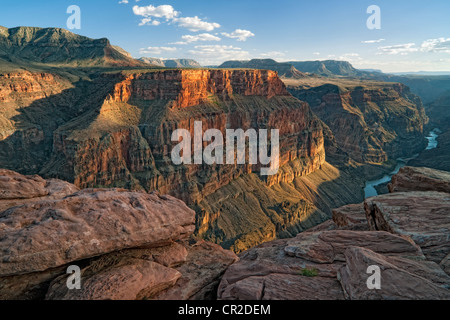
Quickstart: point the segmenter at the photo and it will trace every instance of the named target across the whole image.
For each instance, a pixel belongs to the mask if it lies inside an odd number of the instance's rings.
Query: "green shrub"
[[[315,268],[305,268],[301,270],[301,274],[302,276],[311,277],[316,277],[318,274],[318,270]]]

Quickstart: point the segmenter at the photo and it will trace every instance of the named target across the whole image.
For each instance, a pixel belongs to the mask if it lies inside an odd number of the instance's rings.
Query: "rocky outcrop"
[[[348,228],[352,230],[370,230],[367,222],[364,208],[359,204],[351,204],[346,206],[335,209],[333,209],[332,213],[332,217],[334,224],[338,227],[342,229],[344,228]]]
[[[410,92],[409,88],[402,84],[368,81],[342,80],[321,80],[310,83],[304,80],[285,80],[289,90],[292,95],[309,104],[315,114],[326,123],[333,133],[340,148],[356,161],[361,162],[378,163],[404,156],[410,156],[423,149],[426,145],[423,130],[428,121],[423,105],[419,98]]]
[[[210,300],[216,298],[216,290],[221,277],[228,266],[237,260],[236,256],[231,252],[211,243],[201,241],[193,245],[175,243],[168,246],[149,249],[134,249],[122,251],[103,256],[90,262],[86,267],[81,270],[81,275],[84,282],[81,290],[68,290],[66,286],[68,275],[62,275],[51,282],[45,298],[51,300],[141,300],[145,299],[158,300]]]
[[[59,199],[79,191],[77,187],[67,182],[55,179],[46,180],[38,176],[24,176],[10,170],[0,169],[0,213],[8,208],[23,204],[30,203],[40,200],[54,200]]]
[[[385,230],[394,233],[411,237],[422,249],[428,259],[435,262],[440,263],[450,251],[450,198],[448,193],[432,192],[398,192],[367,199],[365,203],[365,208],[370,230]]]
[[[400,168],[399,172],[392,177],[391,182],[388,186],[389,192],[420,191],[433,191],[450,193],[450,172],[437,170],[423,167],[408,167]]]
[[[398,257],[393,257],[379,254],[371,250],[357,247],[351,247],[345,251],[346,264],[339,271],[339,276],[346,298],[352,300],[448,300],[450,296],[449,283],[449,276],[433,262],[425,261],[420,261]],[[368,290],[366,285],[367,277],[367,266],[376,266],[380,268],[382,277],[379,290]]]
[[[65,29],[55,28],[19,27],[7,29],[7,28],[0,26],[0,51],[2,51],[2,56],[0,62],[4,60],[15,63],[19,67],[26,65],[33,65],[40,67],[42,63],[60,66],[95,67],[103,67],[122,66],[120,67],[142,66],[146,64],[132,58],[122,49],[111,45],[108,39],[104,38],[100,39],[93,39],[75,34]]]
[[[295,78],[293,79],[307,78],[310,76],[297,70],[292,64],[286,63],[281,63],[276,61],[272,59],[253,59],[249,61],[227,61],[221,64],[218,68],[242,68],[259,69],[276,71],[280,77],[285,78]]]
[[[423,260],[423,255],[419,247],[410,239],[385,232],[333,230],[321,232],[305,232],[290,240],[279,240],[267,243],[251,249],[240,255],[240,261],[229,267],[222,280],[218,292],[218,298],[226,300],[332,300],[355,299],[419,299],[423,297],[430,299],[449,299],[450,278],[436,263]],[[366,283],[369,276],[366,272],[368,265],[380,265],[381,271],[381,290],[369,290]],[[339,240],[336,247],[334,240]]]
[[[291,239],[278,240],[265,243],[240,254],[240,261],[229,267],[222,280],[218,292],[218,298],[228,300],[256,300],[277,299],[302,300],[306,299],[323,300],[347,299],[352,300],[415,300],[422,299],[445,300],[450,299],[449,252],[449,212],[449,193],[429,191],[414,191],[412,192],[399,192],[367,199],[363,204],[347,206],[333,210],[333,219],[318,226]],[[422,175],[422,181],[431,181],[438,176],[442,178],[438,173],[421,168],[417,171]],[[371,288],[367,283],[374,280],[370,278],[375,269],[379,271],[380,288]]]
[[[2,235],[0,254],[3,262],[0,268],[0,275],[6,276],[41,271],[66,264],[71,261],[75,261],[126,248],[161,245],[186,238],[194,231],[195,213],[189,209],[179,199],[153,194],[134,193],[111,189],[112,190],[84,190],[59,200],[49,200],[45,202],[26,204],[8,209],[2,213],[0,230]]]
[[[254,96],[261,96],[269,99],[275,96],[288,96],[289,94],[276,72],[259,70],[170,70],[159,72],[137,73],[125,75],[123,79],[117,78],[112,80],[119,80],[109,98],[108,101],[120,102],[129,102],[131,98],[144,101],[163,100],[173,101],[172,108],[185,108],[210,102],[211,95],[216,95],[222,100],[227,100],[231,99],[231,95]]]
[[[178,199],[156,193],[148,194],[116,189],[88,189],[65,195],[70,192],[69,184],[54,180],[48,181],[36,176],[27,177],[8,171],[0,171],[0,203],[5,207],[14,197],[26,202],[0,212],[0,299],[66,299],[111,299],[115,300],[146,299],[165,294],[170,299],[186,299],[204,297],[214,298],[217,284],[225,269],[238,258],[232,253],[210,243],[202,242],[190,244],[187,240],[193,233],[195,226],[195,212]],[[69,265],[81,267],[82,290],[69,290],[66,284],[69,276],[66,272]],[[78,189],[72,185],[72,190]]]

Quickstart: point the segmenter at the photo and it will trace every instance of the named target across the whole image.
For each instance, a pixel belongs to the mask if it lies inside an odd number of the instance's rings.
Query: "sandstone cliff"
[[[238,251],[279,236],[291,235],[321,222],[331,215],[332,201],[316,199],[318,184],[295,184],[295,179],[320,170],[325,164],[323,124],[311,111],[306,103],[299,101],[291,96],[275,72],[248,70],[198,70],[133,71],[92,74],[89,81],[84,80],[71,83],[61,76],[54,76],[53,88],[61,88],[54,93],[38,86],[40,96],[23,102],[18,98],[25,94],[21,87],[9,86],[12,81],[8,75],[2,80],[9,89],[4,94],[4,103],[11,112],[1,113],[10,125],[10,132],[1,142],[0,165],[27,174],[39,173],[45,176],[73,182],[80,188],[95,187],[123,187],[136,190],[158,191],[180,198],[197,211],[197,234]],[[225,129],[280,129],[280,171],[276,175],[263,178],[259,176],[260,165],[173,165],[170,155],[173,145],[170,134],[177,129],[187,129],[193,137],[194,121],[202,121],[203,131],[213,128],[225,133]],[[283,193],[287,195],[297,188],[301,201],[290,196],[290,205],[282,204],[285,200],[274,191],[282,182],[290,185]],[[268,200],[261,202],[251,194],[256,187]],[[236,207],[225,204],[230,197],[236,199]],[[339,177],[339,173],[330,169],[330,180]],[[28,131],[35,132],[38,138],[29,139]],[[255,200],[254,205],[249,205],[248,196]],[[20,82],[23,86],[28,82],[22,76]],[[246,180],[253,181],[252,187],[246,184]]]
[[[312,109],[327,125],[331,130],[336,138],[338,146],[356,161],[364,163],[378,163],[404,156],[410,156],[426,147],[423,130],[428,121],[424,108],[419,98],[410,92],[409,88],[401,84],[369,81],[363,81],[344,79],[317,79],[313,81],[286,80],[290,92],[300,100],[308,102]]]

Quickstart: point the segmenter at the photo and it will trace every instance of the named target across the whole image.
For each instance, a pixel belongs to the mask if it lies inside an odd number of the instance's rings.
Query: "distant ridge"
[[[247,61],[226,61],[217,68],[238,68],[261,69],[265,69],[270,70],[277,71],[280,77],[289,78],[304,78],[309,76],[302,72],[301,72],[295,68],[292,64],[288,63],[281,63],[276,61],[272,59],[254,59]]]
[[[357,77],[362,76],[365,72],[361,70],[354,68],[348,61],[328,60],[324,61],[292,61],[288,62],[301,72],[313,73],[317,75],[328,77],[333,76],[338,76]]]
[[[121,48],[111,45],[108,39],[104,38],[100,39],[93,39],[83,36],[75,34],[65,29],[57,28],[19,27],[9,29],[4,27],[0,26],[0,61],[11,65],[38,64],[42,64],[60,66],[85,67],[128,67],[143,66],[143,63],[131,57],[131,55]]]
[[[165,59],[153,58],[143,57],[139,59],[139,60],[145,63],[150,64],[155,66],[171,68],[199,68],[203,67],[196,61],[191,59]]]

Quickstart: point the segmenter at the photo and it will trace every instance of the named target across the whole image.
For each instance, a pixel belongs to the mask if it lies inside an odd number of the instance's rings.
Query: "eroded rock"
[[[92,190],[81,191],[60,200],[43,201],[11,208],[0,214],[0,276],[4,276],[41,271],[66,264],[70,262],[97,256],[114,251],[129,248],[147,246],[159,246],[188,237],[194,231],[195,213],[181,201],[169,196],[122,191],[117,189],[107,190]]]
[[[450,172],[422,167],[402,167],[397,174],[392,177],[391,182],[388,186],[389,192],[421,191],[434,191],[450,193]]]
[[[416,261],[397,257],[393,258],[385,256],[364,248],[352,247],[345,251],[346,264],[339,270],[339,278],[345,293],[347,299],[356,300],[405,300],[450,299],[450,278],[438,265],[433,262],[425,261]],[[366,282],[369,276],[367,273],[368,266],[376,266],[380,268],[380,285],[379,289],[369,289]]]
[[[450,251],[450,194],[439,192],[399,192],[370,198],[365,201],[365,208],[368,221],[371,230],[383,230],[400,235],[409,237],[420,246],[427,259],[439,263]]]

